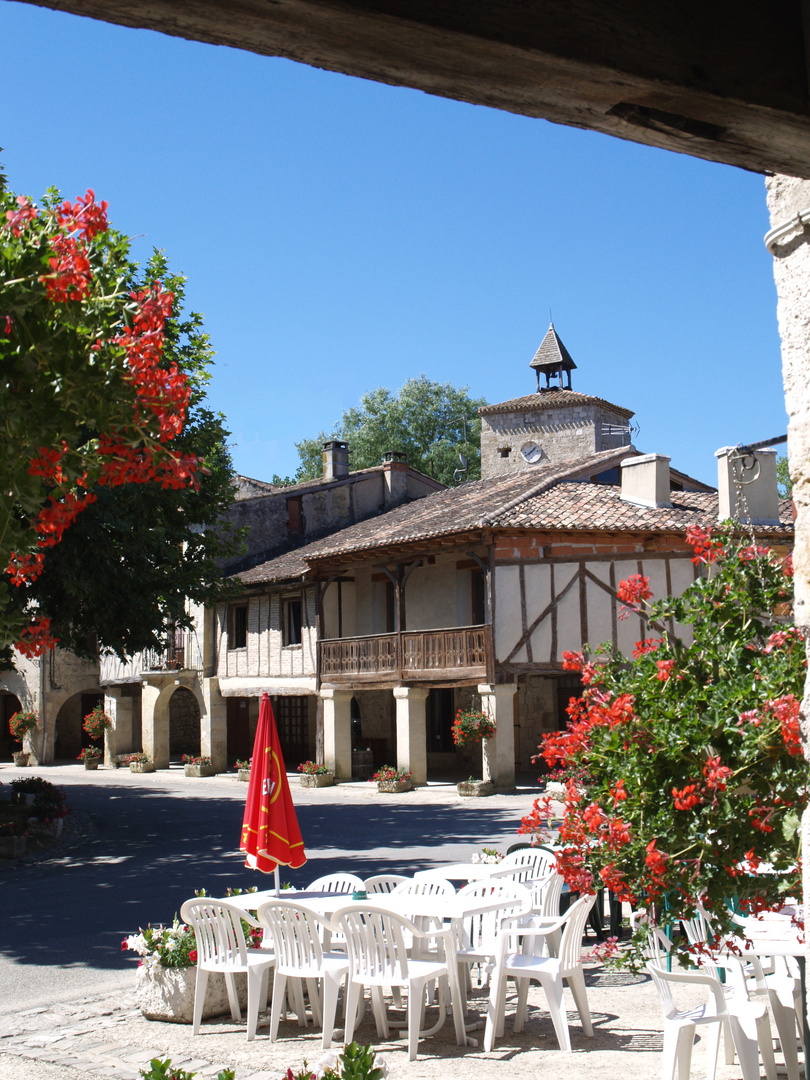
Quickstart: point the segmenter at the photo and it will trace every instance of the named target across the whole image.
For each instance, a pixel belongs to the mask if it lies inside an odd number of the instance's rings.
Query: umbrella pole
[[[279,866],[277,864],[274,871],[275,886],[275,890],[276,898],[280,896]]]

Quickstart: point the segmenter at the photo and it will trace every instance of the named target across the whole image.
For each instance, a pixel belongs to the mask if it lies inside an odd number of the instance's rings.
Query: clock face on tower
[[[533,464],[539,462],[543,456],[543,450],[537,443],[529,441],[521,447],[521,454],[526,462]]]

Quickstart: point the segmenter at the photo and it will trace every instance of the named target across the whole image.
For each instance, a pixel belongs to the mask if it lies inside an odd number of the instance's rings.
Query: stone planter
[[[39,838],[48,839],[57,839],[61,836],[63,829],[63,819],[61,818],[46,822],[41,822],[35,818],[30,818],[28,825],[30,833]]]
[[[138,1006],[147,1020],[192,1024],[196,973],[196,966],[170,969],[158,967],[153,970],[141,965],[136,971],[136,994]],[[216,973],[209,975],[203,1014],[203,1019],[219,1016],[230,1012],[224,976]],[[241,1009],[246,1009],[246,979],[236,976],[236,985]]]
[[[155,766],[153,762],[141,762],[131,761],[129,764],[129,768],[132,773],[150,773],[155,771]]]
[[[19,857],[26,853],[27,847],[27,836],[4,836],[0,838],[0,857],[5,858]]]
[[[377,787],[379,793],[398,793],[410,791],[413,787],[412,781],[408,778],[403,780],[395,780],[377,781]]]
[[[245,782],[249,782],[250,778],[250,769],[239,768],[237,773],[239,781]]]
[[[100,757],[85,757],[84,762],[84,768],[87,770],[97,770],[101,759]]]
[[[186,764],[184,767],[184,775],[187,777],[209,777],[215,775],[215,770],[213,765],[194,765]]]
[[[20,768],[29,766],[29,754],[24,751],[14,751],[12,756],[14,765]]]
[[[457,790],[460,797],[485,797],[494,794],[494,786],[491,782],[482,780],[474,780],[472,781],[462,781],[457,784]]]
[[[327,773],[325,774],[302,774],[300,777],[300,786],[306,788],[318,788],[330,786],[334,785],[334,775]]]

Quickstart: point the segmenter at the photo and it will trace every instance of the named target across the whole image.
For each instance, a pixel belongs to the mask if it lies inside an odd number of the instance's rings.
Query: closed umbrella
[[[278,864],[296,868],[302,866],[306,860],[303,841],[295,812],[269,696],[265,692],[261,699],[241,836],[240,849],[246,853],[246,866],[268,873],[275,872],[278,889]]]

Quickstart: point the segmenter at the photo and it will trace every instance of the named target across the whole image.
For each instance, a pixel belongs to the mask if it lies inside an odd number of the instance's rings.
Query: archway
[[[82,727],[84,717],[98,705],[103,707],[104,697],[100,692],[81,692],[72,695],[61,706],[56,716],[54,739],[54,760],[75,760],[83,747],[91,745],[91,740]]]
[[[174,691],[169,702],[169,753],[171,759],[176,760],[183,755],[198,756],[201,752],[200,708],[194,693],[186,688],[180,687]]]

